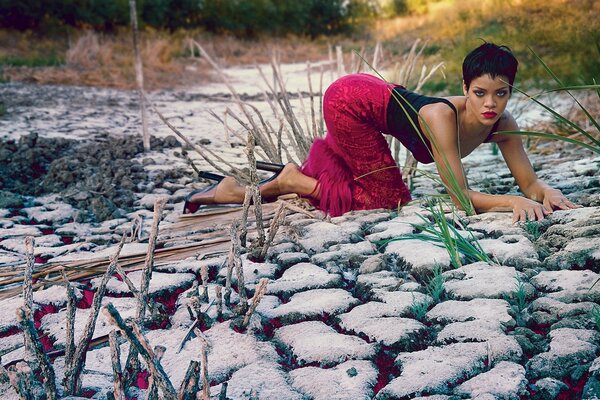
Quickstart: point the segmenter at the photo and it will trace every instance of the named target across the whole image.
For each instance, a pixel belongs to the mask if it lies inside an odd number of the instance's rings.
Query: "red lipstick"
[[[495,112],[491,111],[487,112],[482,113],[483,117],[487,119],[492,119],[496,117],[498,115]]]

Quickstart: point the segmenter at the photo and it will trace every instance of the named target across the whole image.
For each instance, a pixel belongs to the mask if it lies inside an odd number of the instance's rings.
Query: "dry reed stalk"
[[[75,348],[74,330],[76,310],[76,297],[73,289],[66,275],[64,268],[63,267],[60,271],[63,280],[66,285],[67,296],[66,323],[66,333],[65,356],[65,365],[70,365],[73,359]]]
[[[260,129],[255,126],[251,126],[247,124],[230,109],[226,107],[225,117],[230,116],[236,120],[247,132],[252,132],[255,136],[258,143],[262,150],[262,156],[267,159],[272,160],[276,155],[276,147],[268,142],[271,140],[266,140],[263,138],[267,135],[262,134]],[[260,119],[264,122],[260,113],[256,108],[248,104],[243,103],[251,108],[258,114]],[[233,132],[226,125],[225,120],[220,119],[213,113],[214,116],[226,126],[226,131]],[[242,136],[236,133],[234,135],[242,140]]]
[[[33,315],[33,286],[32,286],[34,263],[34,238],[28,235],[25,239],[26,260],[26,264],[23,288],[24,306],[30,315]]]
[[[298,146],[296,153],[298,157],[302,161],[306,159],[311,144],[308,136],[305,135],[300,124],[293,111],[281,72],[277,57],[274,56],[271,61],[271,64],[276,81],[280,96],[278,98],[283,114],[289,125],[292,131],[293,136],[287,135],[294,138]]]
[[[129,341],[132,347],[135,347],[138,353],[142,356],[155,383],[162,393],[163,399],[173,400],[177,400],[177,394],[169,378],[162,367],[159,361],[156,360],[156,356],[145,336],[143,335],[139,326],[135,321],[131,321],[131,328],[125,323],[119,313],[111,303],[102,308],[104,313],[109,322],[119,328]]]
[[[252,197],[253,190],[250,186],[246,186],[244,200],[243,205],[243,209],[240,226],[240,243],[242,247],[246,247],[246,243],[248,230],[248,216],[250,204]]]
[[[346,72],[343,57],[342,47],[338,45],[338,46],[335,47],[336,53],[337,71],[337,75],[338,77],[345,76]]]
[[[221,318],[222,318],[223,304],[222,291],[222,287],[221,285],[217,285],[216,287],[215,285],[215,294],[217,310],[217,317],[216,315],[217,320]]]
[[[26,363],[21,361],[16,364],[11,370],[7,370],[2,366],[0,366],[3,374],[13,387],[22,400],[36,400],[43,397],[42,389],[37,386],[34,386],[36,380],[31,369]]]
[[[221,385],[221,389],[218,400],[227,400],[227,392],[228,382],[223,382]]]
[[[240,177],[246,177],[246,174],[225,160],[216,153],[208,148],[204,148],[192,142],[167,120],[158,110],[156,106],[152,105],[152,108],[162,122],[174,133],[201,156],[205,160],[213,167],[217,170],[226,175],[233,174]],[[215,159],[231,168],[231,172],[226,171],[213,161],[206,153],[210,154],[210,156],[215,158]]]
[[[153,220],[151,229],[142,277],[140,284],[139,299],[136,316],[138,321],[140,324],[144,317],[148,301],[150,281],[152,277],[152,272],[154,264],[154,255],[159,229],[159,225],[161,220],[164,207],[166,203],[166,198],[160,198],[155,201],[154,206]]]
[[[381,57],[382,49],[381,42],[379,41],[377,41],[374,52],[373,57],[372,64],[373,69],[378,69],[379,63],[379,58]]]
[[[196,400],[196,394],[198,391],[198,386],[200,370],[200,365],[196,360],[191,360],[185,374],[184,378],[181,383],[178,393],[177,398],[179,400]]]
[[[252,196],[254,205],[256,229],[258,234],[258,242],[257,246],[260,247],[264,244],[265,237],[262,214],[262,200],[260,192],[259,182],[256,165],[256,161],[254,153],[255,146],[254,141],[254,136],[250,130],[248,134],[246,151],[248,159],[248,163],[250,171],[250,185],[254,194]]]
[[[116,400],[124,400],[126,399],[124,387],[124,383],[123,376],[120,359],[120,347],[117,338],[117,334],[115,330],[111,330],[109,334],[109,343],[111,355],[111,364],[113,372],[113,395]]]
[[[130,291],[138,302],[138,304],[144,300],[141,299],[141,295],[139,291],[128,276],[126,272],[121,266],[118,262],[115,267],[116,267],[116,271],[121,277],[128,287]]]
[[[71,364],[65,366],[65,376],[63,382],[63,386],[67,395],[76,395],[79,390],[80,382],[80,376],[83,369],[86,353],[94,332],[97,319],[100,309],[101,303],[105,293],[107,284],[114,272],[120,253],[125,241],[125,236],[124,234],[114,254],[110,259],[110,263],[94,296],[90,313],[82,334],[74,352]]]
[[[311,136],[313,140],[319,136],[317,128],[317,124],[314,103],[314,95],[312,85],[311,70],[311,66],[310,61],[307,65],[307,77],[309,92],[309,96],[311,116],[312,128],[312,132]],[[308,132],[311,132],[310,128]]]
[[[227,267],[225,287],[224,301],[226,306],[229,307],[231,303],[230,301],[232,289],[231,284],[232,276],[232,272],[235,266],[235,245],[237,233],[240,225],[238,220],[234,220],[231,224],[230,231],[230,247],[227,259]]]
[[[130,242],[133,242],[135,238],[135,240],[140,241],[143,230],[143,218],[142,216],[138,214],[135,218],[133,222],[131,227]]]
[[[201,344],[201,368],[202,390],[202,400],[210,400],[210,386],[208,376],[208,353],[209,343],[205,335],[198,329],[196,329],[195,332]]]
[[[201,266],[201,272],[202,288],[202,292],[200,296],[200,298],[202,301],[207,303],[209,300],[208,289],[208,285],[209,275],[208,266],[205,264]]]
[[[242,323],[241,328],[245,330],[247,327],[253,314],[254,313],[262,298],[266,292],[267,285],[269,280],[263,277],[259,282],[259,283],[256,287],[254,296],[253,296],[251,305],[245,315]]]
[[[263,80],[267,86],[272,96],[265,95],[265,99],[273,111],[275,117],[280,123],[280,127],[277,133],[277,150],[278,158],[282,160],[282,150],[285,151],[288,161],[295,161],[292,155],[287,148],[283,146],[282,138],[282,134],[285,129],[290,144],[297,157],[301,157],[302,153],[301,147],[302,145],[297,138],[283,123],[285,119],[289,124],[290,118],[286,117],[290,111],[293,113],[293,110],[288,110],[280,98],[287,93],[281,93],[277,91],[277,81],[276,77],[277,73],[274,69],[273,74],[275,82],[271,85],[265,75],[261,68],[258,65],[257,68]],[[275,99],[283,115],[280,115],[280,112],[272,99]],[[303,158],[299,158],[299,160],[303,160]],[[273,161],[276,162],[282,162],[280,161]],[[272,69],[274,68],[272,64]]]
[[[269,131],[260,113],[255,107],[250,106],[250,108],[254,109],[267,133],[263,134],[259,126],[254,120],[247,108],[249,105],[243,102],[234,87],[218,65],[210,56],[199,43],[195,42],[194,43],[199,50],[202,55],[219,75],[222,80],[232,95],[233,100],[252,127],[245,126],[248,131],[252,131],[259,142],[264,151],[268,153],[272,157],[276,155],[272,150],[274,146],[273,142],[270,138]],[[276,161],[276,159],[270,158],[271,161]],[[241,120],[237,119],[239,123]]]
[[[228,266],[228,273],[232,263],[235,268],[237,281],[238,294],[239,296],[238,312],[240,315],[246,312],[247,306],[247,297],[243,272],[243,267],[241,257],[241,247],[239,239],[238,229],[234,229],[232,224],[231,235],[232,248],[231,257],[231,262]],[[228,280],[231,281],[231,276]],[[226,294],[227,296],[227,289]]]
[[[141,57],[139,49],[138,28],[138,23],[136,7],[136,0],[129,0],[130,18],[132,30],[133,46],[135,57],[135,68],[136,82],[139,96],[141,117],[142,121],[143,146],[145,151],[150,151],[150,138],[148,130],[146,104],[144,100],[145,99],[144,86],[143,69]]]
[[[283,223],[285,219],[287,211],[286,210],[286,202],[281,202],[275,216],[272,220],[269,230],[269,234],[261,249],[259,256],[259,260],[264,260],[266,256],[268,249],[271,245],[279,228]]]
[[[53,400],[57,398],[56,389],[56,383],[54,371],[46,354],[40,339],[33,323],[32,316],[29,312],[26,307],[19,307],[17,310],[17,319],[26,338],[25,343],[30,346],[27,350],[33,354],[37,362],[36,367],[41,371],[40,377],[44,386],[47,400]]]

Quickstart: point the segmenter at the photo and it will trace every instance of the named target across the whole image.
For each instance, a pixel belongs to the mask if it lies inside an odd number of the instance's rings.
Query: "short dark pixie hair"
[[[486,42],[469,53],[465,58],[462,66],[463,80],[468,90],[473,79],[488,74],[494,79],[498,76],[503,76],[507,77],[512,91],[512,85],[515,79],[518,65],[518,61],[507,46],[501,46],[491,43]]]

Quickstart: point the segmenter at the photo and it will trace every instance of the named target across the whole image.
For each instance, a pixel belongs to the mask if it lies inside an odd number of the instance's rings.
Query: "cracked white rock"
[[[373,359],[377,350],[374,344],[368,343],[356,336],[340,334],[332,328],[320,321],[307,321],[296,324],[285,326],[275,331],[274,339],[284,344],[294,355],[300,365],[312,363],[318,363],[322,366],[334,365],[352,359]]]
[[[312,254],[319,253],[325,251],[330,247],[336,244],[350,242],[361,234],[361,228],[359,223],[355,223],[349,222],[337,224],[320,221],[311,223],[303,228],[302,233],[302,237],[298,243],[304,248],[307,253]]]
[[[573,370],[586,364],[591,364],[596,357],[595,353],[598,348],[597,344],[600,336],[597,332],[590,330],[566,328],[561,328],[550,331],[549,335],[551,340],[548,351],[543,353],[537,354],[528,361],[527,366],[531,376],[536,377],[551,377],[560,379],[571,374]]]
[[[445,248],[440,247],[426,241],[413,239],[395,241],[388,243],[386,247],[385,254],[391,254],[397,256],[401,265],[406,269],[418,275],[425,275],[430,274],[439,264],[444,270],[450,268],[450,258],[448,253]]]
[[[401,374],[390,382],[377,394],[376,399],[383,400],[401,398],[407,396],[417,396],[423,393],[434,394],[450,394],[453,388],[459,380],[472,377],[484,371],[486,362],[492,365],[503,360],[516,361],[523,355],[514,338],[505,337],[493,338],[485,343],[460,343],[437,347],[430,347],[421,351],[400,353],[396,359],[396,363],[402,370]]]
[[[247,365],[234,372],[228,382],[227,398],[235,400],[243,400],[251,398],[252,391],[258,399],[270,400],[303,400],[304,397],[289,384],[290,379],[287,373],[283,371],[279,365],[275,362],[263,361]]]
[[[444,286],[445,291],[453,298],[459,300],[469,300],[477,298],[502,298],[511,297],[516,290],[520,279],[522,279],[522,274],[518,273],[513,267],[509,267],[489,264],[484,262],[479,262],[442,273],[446,279]],[[531,284],[525,283],[523,284],[527,297],[531,296],[535,290]]]
[[[489,371],[480,374],[458,386],[454,391],[455,394],[469,396],[473,398],[478,398],[485,394],[492,395],[492,398],[499,400],[518,400],[522,396],[527,394],[527,381],[524,367],[516,363],[502,361]]]
[[[286,323],[290,323],[322,317],[324,315],[336,315],[344,312],[359,302],[358,299],[354,298],[350,293],[342,289],[314,289],[294,294],[290,299],[290,301],[272,309],[265,310],[263,315],[268,318],[277,318]]]
[[[357,306],[349,312],[338,316],[340,327],[346,331],[350,331],[364,335],[373,341],[389,346],[402,347],[405,351],[414,348],[415,344],[422,342],[421,338],[425,335],[426,329],[425,325],[414,319],[401,317],[405,312],[405,310],[390,304],[375,302],[369,302],[365,304]]]
[[[567,303],[582,301],[587,301],[600,302],[600,284],[592,285],[600,278],[600,274],[587,270],[562,270],[560,271],[543,271],[539,273],[531,279],[531,283],[539,290],[547,293],[546,296]]]
[[[514,266],[519,268],[528,267],[535,267],[540,265],[539,256],[532,242],[524,236],[520,235],[505,235],[497,239],[483,239],[478,241],[484,251],[490,255],[502,265]]]
[[[373,396],[373,389],[377,380],[378,372],[372,362],[364,360],[349,360],[332,368],[324,369],[316,367],[305,367],[296,369],[290,372],[290,376],[292,379],[292,386],[311,398],[315,400],[345,400],[349,399],[358,400],[370,400]]]
[[[371,298],[376,291],[394,291],[399,289],[404,282],[404,279],[400,278],[396,272],[388,271],[380,271],[374,273],[366,274],[362,274],[358,276],[356,284],[356,291],[360,296],[362,298]]]
[[[497,321],[508,326],[514,326],[515,322],[508,312],[510,306],[506,300],[494,299],[475,299],[468,301],[459,301],[451,300],[440,303],[433,307],[426,315],[429,320],[436,322],[446,323],[453,322],[461,322],[473,320]]]
[[[376,248],[370,241],[363,241],[358,243],[340,244],[331,246],[328,251],[316,254],[311,257],[311,261],[316,264],[323,264],[329,261],[334,261],[347,260],[349,257],[359,255],[371,255],[376,253]]]
[[[454,322],[447,325],[438,333],[436,341],[439,344],[446,344],[458,342],[484,342],[494,337],[504,336],[505,334],[503,325],[498,321],[474,320],[475,321]]]
[[[341,275],[327,272],[325,269],[311,263],[299,263],[287,269],[279,279],[269,282],[267,286],[267,293],[272,294],[280,294],[287,296],[300,291],[321,288],[339,287],[342,283]]]

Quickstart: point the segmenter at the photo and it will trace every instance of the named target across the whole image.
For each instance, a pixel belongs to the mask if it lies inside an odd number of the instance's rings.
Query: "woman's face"
[[[508,78],[504,76],[497,76],[493,79],[491,76],[486,74],[472,80],[469,89],[463,83],[463,89],[470,112],[474,114],[478,121],[485,125],[493,125],[500,117],[506,108],[510,93],[508,82]]]

